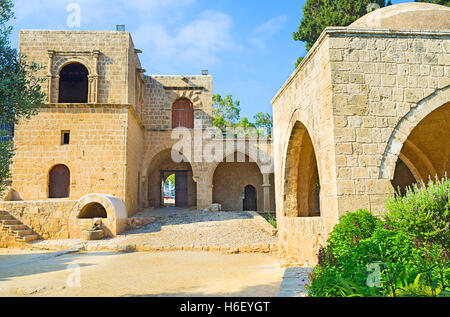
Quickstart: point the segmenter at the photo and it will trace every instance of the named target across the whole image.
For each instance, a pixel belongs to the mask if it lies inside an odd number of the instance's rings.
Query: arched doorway
[[[284,182],[283,187],[284,193],[284,216],[291,217],[309,217],[320,216],[320,181],[315,153],[311,138],[306,128],[301,122],[297,121],[293,126],[286,153],[284,160]]]
[[[149,165],[147,177],[148,181],[148,202],[149,206],[157,208],[166,207],[173,205],[177,207],[195,207],[197,203],[197,185],[193,179],[193,171],[190,163],[186,160],[179,163],[173,161],[171,153],[171,149],[166,149],[154,156]],[[171,196],[166,196],[165,188],[169,186],[167,180],[173,177],[174,184],[171,188]],[[173,204],[168,205],[169,197]]]
[[[253,185],[248,185],[244,188],[243,193],[243,210],[246,211],[257,211],[257,194],[256,189]]]
[[[194,128],[194,117],[193,104],[189,99],[185,98],[179,98],[173,103],[172,110],[172,128],[174,129],[180,127],[188,128],[190,129]]]
[[[83,65],[79,63],[70,63],[62,68],[59,74],[59,94],[58,103],[88,103],[88,76],[89,74],[87,68]]]
[[[396,191],[399,185],[402,194],[406,194],[406,187],[418,182],[425,182],[436,177],[441,178],[449,171],[450,151],[450,103],[446,103],[429,114],[421,121],[414,128],[404,143],[397,160],[394,174],[391,182]]]
[[[70,196],[70,172],[68,167],[62,164],[54,166],[49,173],[49,198],[66,198]]]

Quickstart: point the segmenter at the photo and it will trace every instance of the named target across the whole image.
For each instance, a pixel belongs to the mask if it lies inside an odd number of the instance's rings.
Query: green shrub
[[[397,194],[387,199],[386,203],[387,212],[384,217],[386,228],[396,231],[401,231],[406,233],[412,237],[416,238],[417,242],[422,244],[425,243],[439,244],[448,252],[450,245],[450,206],[449,201],[450,181],[446,176],[441,180],[429,181],[428,185],[423,184],[419,185],[413,185],[412,188],[408,188],[405,197]]]
[[[450,241],[449,230],[449,208],[448,193],[450,185],[446,177],[444,179],[408,189],[406,196],[396,195],[388,198],[386,203],[387,213],[381,221],[367,211],[362,210],[344,215],[333,229],[328,240],[328,246],[321,248],[318,254],[318,263],[311,275],[311,283],[308,289],[309,296],[324,297],[335,296],[450,296],[450,266],[448,245]],[[368,283],[373,266],[377,267],[378,284],[374,285]]]
[[[339,222],[333,229],[327,241],[333,254],[337,257],[351,247],[358,245],[359,241],[370,238],[375,230],[380,224],[380,220],[378,219],[368,211],[363,209],[357,211],[352,213],[348,213],[340,217]]]

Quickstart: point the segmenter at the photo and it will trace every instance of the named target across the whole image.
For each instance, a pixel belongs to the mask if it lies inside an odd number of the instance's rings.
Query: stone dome
[[[362,17],[348,27],[352,28],[391,29],[396,30],[450,30],[450,7],[435,4],[416,2],[412,3],[405,3],[384,7],[371,12]]]

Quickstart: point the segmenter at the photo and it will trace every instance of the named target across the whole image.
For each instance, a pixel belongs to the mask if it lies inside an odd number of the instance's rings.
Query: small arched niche
[[[88,103],[88,78],[89,74],[88,70],[85,66],[80,63],[75,62],[67,65],[62,68],[59,73],[59,90],[58,103]]]
[[[92,202],[83,207],[80,212],[77,218],[82,219],[103,218],[107,218],[107,212],[104,206],[99,203],[95,202]]]

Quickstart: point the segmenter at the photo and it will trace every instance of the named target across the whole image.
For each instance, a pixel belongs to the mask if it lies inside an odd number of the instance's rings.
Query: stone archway
[[[87,68],[82,64],[77,62],[73,62],[68,64],[61,68],[59,73],[58,98],[58,103],[88,103],[89,85],[89,72]]]
[[[263,211],[264,203],[264,178],[258,165],[248,156],[238,152],[234,152],[227,156],[221,163],[217,164],[212,178],[213,190],[212,197],[214,203],[218,203],[222,205],[222,210],[227,211],[240,211],[245,209],[244,202],[244,190],[246,186],[252,186],[255,190],[255,197],[257,200],[255,204],[256,210],[252,211]]]
[[[128,216],[125,204],[118,198],[113,196],[101,194],[88,194],[79,199],[78,201],[72,209],[69,218],[69,238],[74,239],[82,238],[82,232],[91,228],[92,227],[94,218],[104,218],[102,221],[106,237],[112,237],[126,230]]]
[[[447,106],[450,100],[450,85],[445,88],[438,90],[418,103],[414,108],[400,120],[390,137],[382,157],[380,169],[380,179],[385,179],[392,180],[393,178],[398,158],[401,153],[406,156],[409,161],[413,160],[407,156],[415,156],[418,162],[417,157],[421,157],[422,164],[428,165],[427,170],[433,172],[434,167],[430,166],[428,154],[419,148],[410,137],[413,132],[422,122],[426,118],[431,114],[442,107]],[[421,175],[422,181],[427,179],[427,175]],[[442,135],[438,135],[438,139],[443,140]],[[414,168],[410,164],[410,169]],[[431,131],[429,127],[427,131]]]
[[[432,111],[415,126],[405,141],[399,154],[392,180],[395,190],[397,185],[400,185],[402,193],[405,194],[405,187],[420,182],[427,182],[429,178],[441,178],[448,172],[449,168],[448,163],[450,159],[450,123],[448,120],[450,117],[450,101],[442,106]]]
[[[175,196],[175,205],[181,207],[196,207],[197,203],[197,185],[194,179],[194,174],[193,169],[189,161],[183,156],[182,162],[175,162],[172,158],[172,149],[169,148],[161,151],[152,157],[150,161],[147,165],[147,204],[152,207],[158,208],[164,206],[163,189],[163,185],[167,177],[171,174],[176,174],[176,190],[178,193],[185,192],[186,196],[182,199],[177,201],[177,193]]]
[[[311,138],[304,124],[297,120],[292,127],[284,159],[283,181],[282,185],[284,198],[283,211],[283,216],[290,217],[305,217],[320,216],[320,181],[315,152]]]

